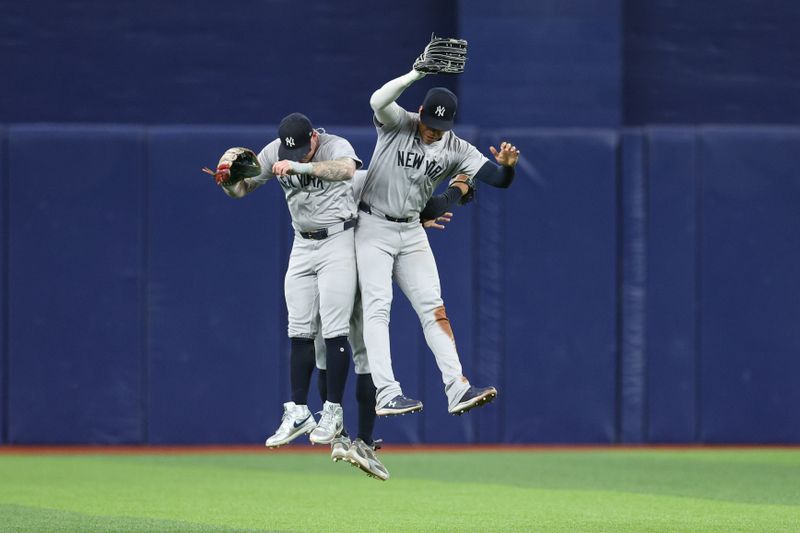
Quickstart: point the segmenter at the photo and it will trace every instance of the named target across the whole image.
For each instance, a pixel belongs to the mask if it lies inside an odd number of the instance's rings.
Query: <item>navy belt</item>
[[[354,227],[357,223],[357,218],[353,218],[338,224],[337,224],[328,228],[324,228],[319,230],[302,232],[298,232],[300,236],[306,239],[321,240]]]
[[[369,214],[373,214],[384,218],[389,221],[394,222],[401,223],[405,223],[409,222],[413,220],[411,217],[399,218],[388,215],[380,212],[374,209],[370,206],[364,202],[359,202],[359,210]]]

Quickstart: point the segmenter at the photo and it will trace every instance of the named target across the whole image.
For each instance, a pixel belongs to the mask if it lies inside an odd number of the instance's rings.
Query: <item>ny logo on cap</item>
[[[293,138],[294,137],[286,137],[285,140],[285,144],[290,147],[294,147],[295,146],[295,142]]]
[[[438,106],[435,111],[435,114],[440,117],[444,117],[446,111],[444,106]]]

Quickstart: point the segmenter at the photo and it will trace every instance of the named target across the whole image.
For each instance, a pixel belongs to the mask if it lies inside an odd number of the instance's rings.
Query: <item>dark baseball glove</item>
[[[459,205],[464,205],[474,200],[477,186],[477,182],[474,177],[472,177],[462,174],[450,179],[449,186],[453,186],[456,182],[465,184],[468,188],[467,193],[462,195],[458,202]]]
[[[222,185],[233,185],[246,178],[256,176],[261,173],[261,167],[256,155],[252,150],[241,147],[235,147],[227,150],[222,156],[219,161],[216,172],[206,167],[201,170],[215,177],[216,183]]]
[[[435,73],[456,74],[463,73],[467,56],[467,41],[462,39],[450,38],[442,38],[432,35],[431,41],[425,48],[423,52],[413,64],[413,69],[426,74]]]

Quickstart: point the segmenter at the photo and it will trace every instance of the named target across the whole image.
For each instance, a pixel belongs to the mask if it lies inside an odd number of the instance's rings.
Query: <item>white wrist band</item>
[[[312,163],[306,163],[292,162],[292,171],[296,174],[311,174],[313,170],[313,166]]]

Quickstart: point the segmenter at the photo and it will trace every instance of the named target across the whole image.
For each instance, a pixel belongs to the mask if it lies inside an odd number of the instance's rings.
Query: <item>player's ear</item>
[[[420,105],[419,110],[420,111],[418,111],[420,115],[422,115],[424,107],[425,106]]]

